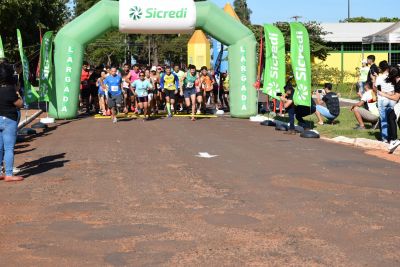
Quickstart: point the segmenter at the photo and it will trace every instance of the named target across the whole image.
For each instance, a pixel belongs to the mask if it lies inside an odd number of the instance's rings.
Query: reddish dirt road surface
[[[125,121],[113,126],[110,121],[89,118],[69,122],[17,146],[16,164],[27,178],[24,182],[16,184],[0,183],[0,266],[400,266],[400,164],[368,155],[361,150],[317,140],[303,139],[297,136],[289,136],[244,120],[225,118],[200,120],[194,123],[185,118],[164,119],[145,122],[139,120]],[[200,151],[219,156],[211,159],[195,157]]]

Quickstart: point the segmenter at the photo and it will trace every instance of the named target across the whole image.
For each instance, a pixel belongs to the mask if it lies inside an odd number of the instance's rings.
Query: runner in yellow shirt
[[[179,87],[180,89],[180,82],[178,77],[176,74],[172,73],[171,67],[167,66],[165,70],[165,74],[161,77],[160,82],[160,87],[165,94],[166,100],[166,105],[169,119],[170,118],[172,117],[172,112],[174,111],[175,97],[175,96],[178,92]]]

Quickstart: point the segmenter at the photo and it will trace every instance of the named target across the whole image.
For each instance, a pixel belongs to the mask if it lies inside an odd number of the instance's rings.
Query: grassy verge
[[[340,97],[350,99],[359,99],[359,95],[358,97],[357,92],[355,85],[353,84],[339,84],[333,86],[333,91],[341,95],[340,96]],[[321,89],[325,86],[323,85],[321,85],[314,88],[313,89]]]
[[[326,137],[333,138],[339,136],[343,136],[351,138],[365,138],[375,140],[379,138],[380,134],[379,127],[377,130],[373,130],[373,125],[366,123],[366,130],[353,130],[357,126],[357,122],[354,116],[353,112],[351,112],[350,107],[342,107],[340,116],[336,119],[337,123],[333,125],[325,125],[321,126],[317,124],[317,119],[315,115],[312,115],[305,118],[308,121],[313,121],[315,128],[321,135]],[[287,121],[289,119],[285,118],[276,117],[277,120]],[[400,137],[400,131],[398,131],[399,135]]]

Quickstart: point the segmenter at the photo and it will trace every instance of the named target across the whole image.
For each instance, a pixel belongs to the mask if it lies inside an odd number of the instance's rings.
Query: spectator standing
[[[388,127],[388,137],[389,145],[388,147],[389,153],[393,153],[396,149],[396,148],[400,146],[400,140],[398,140],[397,130],[398,126],[400,129],[400,102],[399,104],[400,96],[400,71],[398,67],[393,67],[390,71],[388,77],[386,81],[391,83],[394,87],[394,91],[393,94],[387,93],[382,90],[377,92],[380,97],[385,97],[390,100],[396,103],[393,108],[388,109],[387,117]]]
[[[4,159],[5,169],[5,175],[0,176],[0,180],[3,179],[7,182],[23,181],[23,178],[18,176],[13,176],[14,154],[14,150],[17,134],[18,108],[23,107],[23,100],[17,91],[14,76],[14,71],[12,66],[8,63],[2,62],[0,65],[0,138],[0,165]]]
[[[376,79],[375,85],[377,90],[385,94],[378,93],[378,107],[380,115],[381,129],[381,137],[382,141],[388,143],[388,122],[387,117],[389,110],[393,108],[396,103],[396,101],[389,98],[386,96],[390,96],[394,94],[394,87],[392,83],[388,78],[390,69],[387,61],[383,61],[379,63],[380,75]]]
[[[375,56],[373,55],[369,55],[367,58],[367,62],[370,68],[368,73],[367,82],[369,81],[375,83],[376,77],[378,76],[379,72],[379,70],[376,64],[375,63]]]
[[[368,67],[368,61],[364,59],[362,61],[362,66],[359,71],[360,73],[358,84],[359,86],[358,94],[360,97],[361,98],[364,93],[364,91],[365,85],[368,79],[368,74],[370,70],[370,67]]]

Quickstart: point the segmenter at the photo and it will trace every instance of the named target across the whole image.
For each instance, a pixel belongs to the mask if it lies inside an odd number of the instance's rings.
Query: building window
[[[399,65],[400,63],[400,53],[392,53],[391,56],[391,64],[394,65]]]
[[[341,43],[328,43],[328,45],[331,49],[332,48],[333,51],[341,51]]]
[[[391,44],[391,47],[392,51],[400,51],[400,44],[396,43],[397,44]]]
[[[372,49],[372,48],[371,44],[363,44],[362,47],[364,51],[371,51]]]
[[[362,49],[362,43],[344,43],[344,50],[345,52],[350,51],[361,51]]]
[[[374,46],[374,51],[388,51],[389,49],[389,44],[385,43],[375,43]]]

